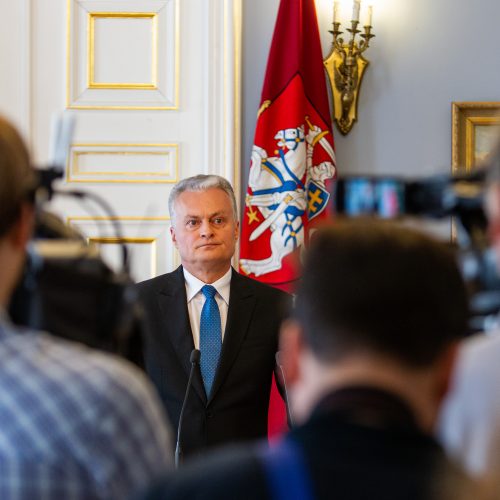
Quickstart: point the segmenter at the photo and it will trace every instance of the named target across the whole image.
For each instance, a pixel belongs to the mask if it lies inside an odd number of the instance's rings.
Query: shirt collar
[[[194,276],[183,267],[183,270],[186,286],[187,301],[188,303],[202,290],[200,289],[207,284],[205,283]],[[218,294],[220,295],[227,305],[229,305],[230,285],[232,271],[232,267],[230,266],[227,272],[223,276],[213,283],[210,284],[216,289]]]
[[[399,396],[384,389],[373,386],[354,385],[337,388],[323,398],[312,412],[311,419],[317,418],[324,414],[334,414],[348,421],[364,423],[366,425],[376,427],[386,427],[417,428],[417,422],[414,414],[408,403]]]

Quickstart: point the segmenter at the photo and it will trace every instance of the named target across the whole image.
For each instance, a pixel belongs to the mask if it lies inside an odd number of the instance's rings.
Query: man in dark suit
[[[229,183],[220,176],[200,175],[180,181],[172,190],[169,200],[172,239],[179,252],[182,265],[175,271],[138,284],[137,288],[145,309],[148,326],[145,342],[145,358],[146,370],[156,386],[173,425],[177,426],[191,366],[190,355],[195,347],[201,351],[200,367],[195,370],[192,390],[186,406],[182,431],[182,448],[185,456],[220,444],[260,438],[266,435],[268,404],[278,342],[279,327],[289,301],[287,294],[240,275],[231,266],[239,229],[234,193]]]
[[[413,230],[390,226],[371,220],[365,223],[339,223],[334,228],[320,230],[315,235],[305,263],[293,318],[284,323],[281,336],[283,365],[287,379],[294,421],[300,424],[280,443],[272,449],[246,448],[228,449],[199,461],[165,479],[146,499],[282,499],[405,500],[478,498],[471,495],[469,481],[447,459],[431,433],[440,403],[446,391],[458,341],[467,329],[467,294],[452,253],[443,245]]]

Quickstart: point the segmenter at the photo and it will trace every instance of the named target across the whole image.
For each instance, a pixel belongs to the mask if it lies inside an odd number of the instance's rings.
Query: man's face
[[[238,221],[234,218],[231,201],[228,195],[220,189],[211,188],[205,191],[186,191],[180,194],[175,202],[175,219],[171,231],[172,239],[180,254],[182,264],[188,271],[197,276],[197,271],[212,273],[226,272],[229,267],[238,237]]]

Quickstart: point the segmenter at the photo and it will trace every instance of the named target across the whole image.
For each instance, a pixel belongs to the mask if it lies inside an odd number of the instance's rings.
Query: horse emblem
[[[335,156],[332,146],[324,136],[330,132],[321,130],[318,126],[312,125],[306,116],[309,132],[304,135],[304,125],[278,131],[274,137],[277,145],[276,156],[269,156],[265,150],[257,145],[253,145],[249,177],[249,185],[252,193],[246,196],[247,214],[250,224],[260,222],[250,235],[251,242],[256,240],[269,229],[271,233],[270,240],[271,256],[262,260],[240,259],[240,267],[247,274],[262,275],[281,269],[283,258],[304,244],[304,216],[311,220],[324,211],[330,196],[324,183],[335,176]],[[313,165],[314,150],[319,144],[326,152],[329,160]],[[263,218],[258,217],[259,212]]]

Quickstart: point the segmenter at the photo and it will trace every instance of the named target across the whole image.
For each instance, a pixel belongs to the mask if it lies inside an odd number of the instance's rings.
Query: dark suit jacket
[[[448,461],[440,447],[434,439],[420,431],[409,408],[396,396],[376,389],[359,387],[343,389],[331,394],[322,401],[306,424],[292,431],[287,438],[301,451],[306,476],[309,481],[309,498],[321,500],[339,499],[344,500],[456,500],[462,498],[476,498],[469,493],[472,486],[463,473]],[[145,500],[230,500],[279,499],[273,493],[260,456],[255,447],[232,447],[206,456],[164,479],[145,496]],[[291,485],[296,474],[283,474]]]
[[[269,395],[278,344],[279,325],[285,314],[290,300],[289,295],[241,275],[233,270],[230,287],[230,297],[226,327],[219,364],[210,399],[206,396],[199,366],[194,375],[192,390],[185,410],[182,431],[182,448],[185,456],[215,445],[259,438],[266,435]],[[173,426],[176,430],[190,370],[190,354],[194,346],[187,308],[187,299],[182,265],[176,271],[137,284],[137,290],[146,313],[145,368],[156,387]]]

